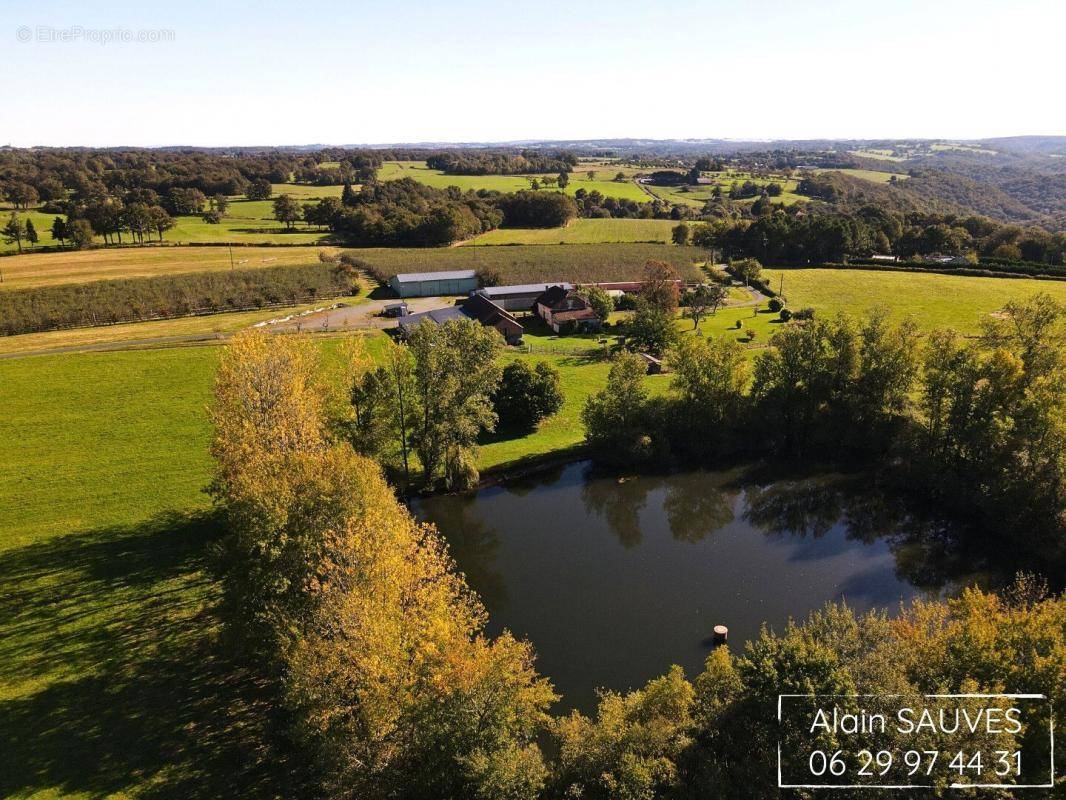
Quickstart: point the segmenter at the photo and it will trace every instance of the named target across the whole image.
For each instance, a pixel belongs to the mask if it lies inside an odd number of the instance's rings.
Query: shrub
[[[793,316],[791,311],[786,308],[782,308],[779,313],[779,319],[783,322],[788,322]]]
[[[783,307],[783,304],[780,299],[776,298],[771,298],[768,303],[768,307],[769,311],[776,313],[781,311]]]

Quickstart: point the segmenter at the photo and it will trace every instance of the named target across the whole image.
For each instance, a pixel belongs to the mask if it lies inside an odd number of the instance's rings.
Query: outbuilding
[[[535,301],[548,289],[554,286],[558,286],[568,290],[572,288],[571,284],[564,282],[556,283],[541,283],[487,287],[478,289],[477,293],[484,296],[503,309],[509,311],[532,311]]]
[[[517,344],[521,342],[524,331],[523,326],[509,313],[482,295],[475,293],[449,307],[409,315],[401,319],[399,325],[401,334],[407,336],[419,325],[426,322],[442,325],[450,320],[470,319],[497,330],[508,344]]]
[[[468,295],[478,288],[478,278],[475,270],[455,270],[450,271],[396,274],[390,279],[389,284],[399,297],[424,297],[454,295]]]

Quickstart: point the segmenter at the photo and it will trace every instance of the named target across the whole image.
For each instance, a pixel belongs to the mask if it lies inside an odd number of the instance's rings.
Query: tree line
[[[431,155],[426,160],[427,166],[431,169],[439,170],[449,175],[517,175],[526,174],[569,173],[578,162],[576,155],[570,152],[545,153],[531,150],[524,150],[517,154],[494,152],[462,151],[447,151]]]
[[[874,205],[864,205],[853,211],[821,211],[788,207],[770,207],[755,219],[719,219],[695,226],[691,235],[694,244],[723,249],[727,256],[751,256],[767,264],[802,264],[837,263],[878,254],[907,258],[929,255],[967,256],[974,265],[983,260],[1003,264],[1023,262],[1061,266],[1066,263],[1066,234],[996,222],[985,217],[915,212],[893,212]]]
[[[307,224],[325,227],[352,245],[383,246],[438,246],[469,238],[498,227],[555,227],[563,225],[578,214],[573,199],[561,193],[524,191],[506,194],[484,190],[464,192],[455,187],[440,190],[405,177],[399,180],[364,184],[357,192],[347,185],[340,198],[327,198],[298,207],[293,200],[282,201],[282,196],[275,200],[275,213],[278,219],[289,222],[302,218]]]
[[[492,639],[485,632],[486,612],[450,558],[437,530],[417,523],[397,501],[374,461],[353,451],[348,431],[337,427],[334,409],[349,403],[345,392],[377,371],[363,368],[366,355],[356,344],[342,359],[340,379],[329,380],[313,343],[304,338],[242,333],[223,352],[215,388],[212,492],[227,521],[216,564],[223,578],[224,615],[234,643],[272,680],[292,738],[316,792],[328,798],[617,798],[778,797],[775,758],[780,728],[775,712],[780,693],[848,695],[1000,691],[1005,685],[1053,695],[1066,673],[1066,603],[1033,579],[1021,579],[1001,596],[971,588],[950,601],[919,600],[894,619],[879,611],[859,617],[845,606],[831,606],[777,634],[766,630],[741,650],[717,647],[691,680],[678,666],[628,693],[604,692],[594,714],[551,715],[556,692],[535,670],[533,646],[506,633]],[[807,409],[815,406],[815,391],[856,426],[885,423],[900,389],[898,369],[881,358],[909,348],[910,332],[870,319],[862,327],[861,346],[833,326],[818,333],[831,353],[809,389],[791,382]],[[679,356],[675,402],[691,404],[682,420],[701,426],[687,436],[718,442],[744,402],[741,358],[731,344],[692,339],[691,349]],[[658,429],[638,420],[648,405],[624,356],[613,368],[609,390],[590,402],[625,432],[655,438]],[[1003,348],[1017,348],[1022,371],[1027,357],[1035,383],[1049,367],[1047,350],[1028,337]],[[470,380],[480,384],[488,348],[461,326],[431,334],[440,343],[469,336],[477,358]],[[787,389],[783,365],[755,366],[760,396]],[[417,382],[453,365],[424,354],[425,366],[402,370],[414,380],[404,390],[419,397]],[[1034,733],[1019,735],[1010,746],[1048,755]],[[859,374],[840,372],[841,354],[858,345]],[[845,738],[818,741],[847,751],[862,743]],[[975,346],[989,366],[1004,361],[992,348]],[[388,376],[400,346],[377,362]],[[633,437],[623,436],[627,453],[648,449]]]
[[[223,271],[209,271],[162,276],[94,281],[0,292],[0,334],[11,335],[75,327],[101,325],[185,316],[197,313],[211,313],[285,305],[344,295],[356,289],[355,279],[344,265],[314,264],[302,266],[283,266]]]
[[[1062,346],[1064,307],[1045,294],[1007,304],[999,315],[983,320],[982,336],[969,340],[950,330],[938,330],[922,338],[912,322],[891,324],[881,309],[856,320],[844,314],[832,319],[812,318],[783,327],[750,367],[739,344],[731,340],[695,337],[668,340],[666,356],[674,371],[669,394],[650,395],[644,381],[646,363],[623,352],[612,365],[606,389],[589,400],[583,414],[588,444],[598,460],[620,465],[664,465],[674,461],[706,463],[743,454],[796,460],[847,459],[884,465],[888,476],[949,513],[974,522],[984,531],[1005,530],[1014,544],[1061,564],[1066,531],[1066,363]]]

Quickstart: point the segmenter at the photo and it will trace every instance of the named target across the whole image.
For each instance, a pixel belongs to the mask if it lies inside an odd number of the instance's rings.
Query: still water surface
[[[738,650],[766,624],[781,632],[790,616],[799,620],[828,601],[844,600],[858,612],[877,607],[896,609],[927,586],[924,549],[909,545],[900,530],[900,514],[890,501],[869,492],[855,491],[855,479],[830,476],[760,483],[740,470],[634,477],[621,482],[614,476],[597,476],[586,462],[469,495],[428,497],[412,505],[419,518],[435,522],[448,540],[457,563],[484,600],[490,614],[490,634],[506,628],[534,643],[539,671],[550,677],[563,698],[561,707],[593,708],[597,685],[619,690],[639,686],[677,662],[691,678],[702,668],[714,624],[728,625],[731,646]]]

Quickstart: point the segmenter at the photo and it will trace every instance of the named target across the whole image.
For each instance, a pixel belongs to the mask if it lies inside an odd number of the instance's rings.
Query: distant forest
[[[301,221],[331,230],[342,242],[371,246],[438,246],[502,226],[555,227],[574,217],[663,218],[752,231],[741,248],[735,231],[728,246],[746,251],[829,252],[840,258],[885,254],[960,254],[1061,265],[1061,234],[1066,231],[1066,137],[1026,137],[959,144],[916,141],[756,143],[615,141],[574,143],[527,143],[521,146],[340,148],[0,148],[0,196],[15,212],[27,209],[69,217],[51,232],[56,240],[79,247],[91,242],[94,235],[116,242],[161,238],[176,216],[211,213],[227,197],[269,198],[272,184],[346,185],[344,196],[302,205],[287,203],[285,224]],[[582,169],[580,159],[596,159],[696,185],[701,172],[736,171],[762,180],[745,180],[740,191],[714,196],[700,204],[615,198],[599,190],[579,188],[574,198],[555,192],[505,194],[484,190],[435,189],[409,180],[380,182],[375,175],[385,160],[424,161],[431,167],[452,175],[561,175]],[[864,232],[814,246],[772,248],[770,240],[753,247],[750,239],[772,221],[774,232],[801,227],[854,231],[872,208],[894,217],[901,229],[946,227],[950,234],[868,236]],[[807,203],[789,206],[782,200],[780,179],[792,180]],[[901,175],[885,182],[866,179],[871,172]],[[1006,231],[988,234],[988,226],[1007,226]],[[840,223],[817,221],[832,216]]]

